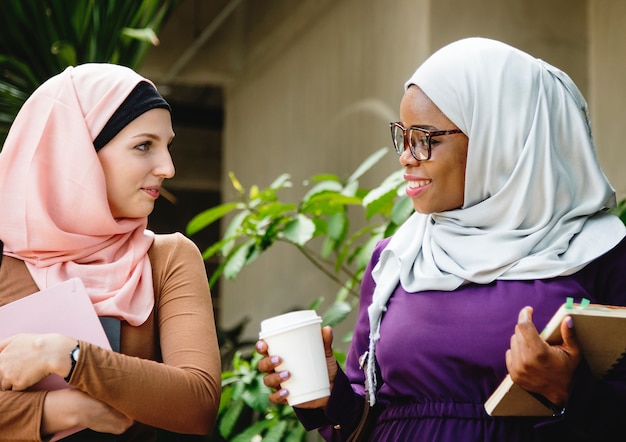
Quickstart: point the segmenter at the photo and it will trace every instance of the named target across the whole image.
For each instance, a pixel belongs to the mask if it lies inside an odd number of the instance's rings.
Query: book
[[[579,303],[574,303],[572,298],[567,298],[567,302],[560,306],[541,333],[541,337],[553,346],[562,343],[560,325],[565,317],[569,315],[573,320],[576,337],[584,357],[594,377],[600,380],[626,353],[626,307],[592,304],[587,300],[583,300]],[[515,384],[507,373],[505,378],[484,404],[486,412],[492,416],[553,416],[553,411],[534,395]]]
[[[59,333],[109,349],[111,348],[105,332],[82,282],[79,278],[73,278],[55,286],[40,291],[0,307],[0,340],[4,339],[19,333]],[[42,380],[28,389],[32,391],[41,390],[53,391],[63,388],[71,388],[62,377],[52,374]],[[82,427],[57,433],[51,438],[50,442],[56,441],[82,430]]]

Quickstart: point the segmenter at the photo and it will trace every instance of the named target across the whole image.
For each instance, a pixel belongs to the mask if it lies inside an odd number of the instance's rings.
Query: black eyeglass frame
[[[432,131],[418,126],[410,126],[409,128],[405,128],[400,122],[391,122],[390,127],[391,135],[395,150],[398,155],[402,155],[407,146],[408,146],[412,156],[419,161],[426,161],[431,159],[432,147],[431,143],[432,137],[454,134],[462,133],[462,130],[458,129]],[[419,158],[416,151],[416,146],[412,145],[410,141],[409,131],[416,130],[426,135],[428,141],[427,158]],[[402,131],[403,135],[403,145],[399,147],[395,134],[396,128]]]

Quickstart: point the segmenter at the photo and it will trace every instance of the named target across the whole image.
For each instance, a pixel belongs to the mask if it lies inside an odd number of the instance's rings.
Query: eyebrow
[[[162,138],[158,135],[153,133],[140,133],[132,136],[134,137],[132,138],[146,138],[144,137],[150,138],[155,140],[159,140]],[[168,144],[172,142],[174,139],[176,135],[174,133],[168,141]]]
[[[414,128],[418,128],[427,130],[432,131],[437,131],[442,130],[438,128],[438,127],[430,125],[421,125],[417,124],[419,125],[411,125],[410,127]]]

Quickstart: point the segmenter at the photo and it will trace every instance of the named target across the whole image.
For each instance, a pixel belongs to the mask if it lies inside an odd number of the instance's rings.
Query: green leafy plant
[[[219,256],[222,262],[210,278],[211,286],[222,276],[229,280],[235,278],[245,266],[251,263],[276,243],[286,243],[292,245],[323,275],[336,283],[338,287],[336,297],[322,314],[322,325],[335,325],[343,321],[358,303],[360,281],[375,245],[382,238],[391,235],[413,212],[412,204],[406,196],[400,196],[399,190],[403,183],[401,171],[392,173],[377,187],[370,189],[360,187],[359,180],[389,151],[384,147],[371,155],[345,180],[333,174],[318,174],[306,182],[304,196],[297,203],[281,200],[280,191],[292,187],[290,176],[283,173],[264,189],[254,185],[246,190],[232,172],[229,176],[239,198],[201,212],[189,222],[186,233],[191,236],[219,220],[227,219],[227,226],[220,241],[203,251],[204,259]],[[233,371],[223,370],[223,389],[217,428],[221,439],[232,441],[303,441],[307,435],[290,407],[269,404],[268,392],[256,367],[260,356],[252,352],[246,355],[235,348],[231,364]],[[320,311],[325,299],[321,297],[312,301],[309,308]],[[340,364],[345,364],[345,354],[336,351],[335,355]],[[357,227],[351,225],[351,220],[361,221]]]
[[[228,175],[240,198],[236,201],[227,202],[199,213],[188,224],[186,234],[191,235],[228,216],[230,220],[220,241],[203,251],[203,257],[207,259],[215,255],[220,256],[222,262],[209,279],[212,286],[222,275],[227,279],[234,279],[244,267],[252,262],[273,245],[280,242],[292,245],[317,269],[326,277],[337,283],[338,291],[335,302],[323,315],[325,322],[331,324],[339,323],[352,309],[358,299],[358,289],[361,277],[377,241],[393,233],[413,211],[410,200],[405,196],[399,196],[398,190],[402,183],[401,171],[392,173],[377,188],[365,189],[359,186],[359,179],[389,151],[384,147],[371,155],[345,180],[333,174],[322,174],[312,177],[306,184],[311,186],[299,202],[280,201],[279,192],[292,186],[289,174],[282,174],[264,190],[253,184],[247,191],[233,174]],[[350,219],[356,216],[348,213],[351,207],[361,208],[365,223],[357,229],[351,229]]]
[[[158,43],[157,31],[179,2],[174,0],[3,0],[0,18],[0,147],[4,142],[8,129],[19,109],[28,96],[44,81],[60,72],[67,66],[88,62],[109,62],[136,68],[149,48]]]
[[[231,442],[270,441],[301,442],[306,436],[306,431],[300,424],[292,408],[286,405],[271,404],[268,399],[269,389],[264,385],[261,373],[257,370],[256,365],[261,357],[257,353],[250,359],[244,359],[239,351],[232,360],[233,370],[222,372],[222,399],[220,405],[218,425],[215,430],[219,433],[220,440],[227,440]]]

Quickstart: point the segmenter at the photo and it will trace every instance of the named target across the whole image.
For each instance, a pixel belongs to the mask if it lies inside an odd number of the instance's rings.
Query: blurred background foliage
[[[141,0],[123,1],[113,0],[3,0],[1,4],[0,23],[0,147],[4,143],[8,130],[18,111],[26,99],[41,83],[69,66],[87,62],[109,62],[136,68],[149,48],[158,43],[157,34],[161,26],[177,5],[178,0]]]

